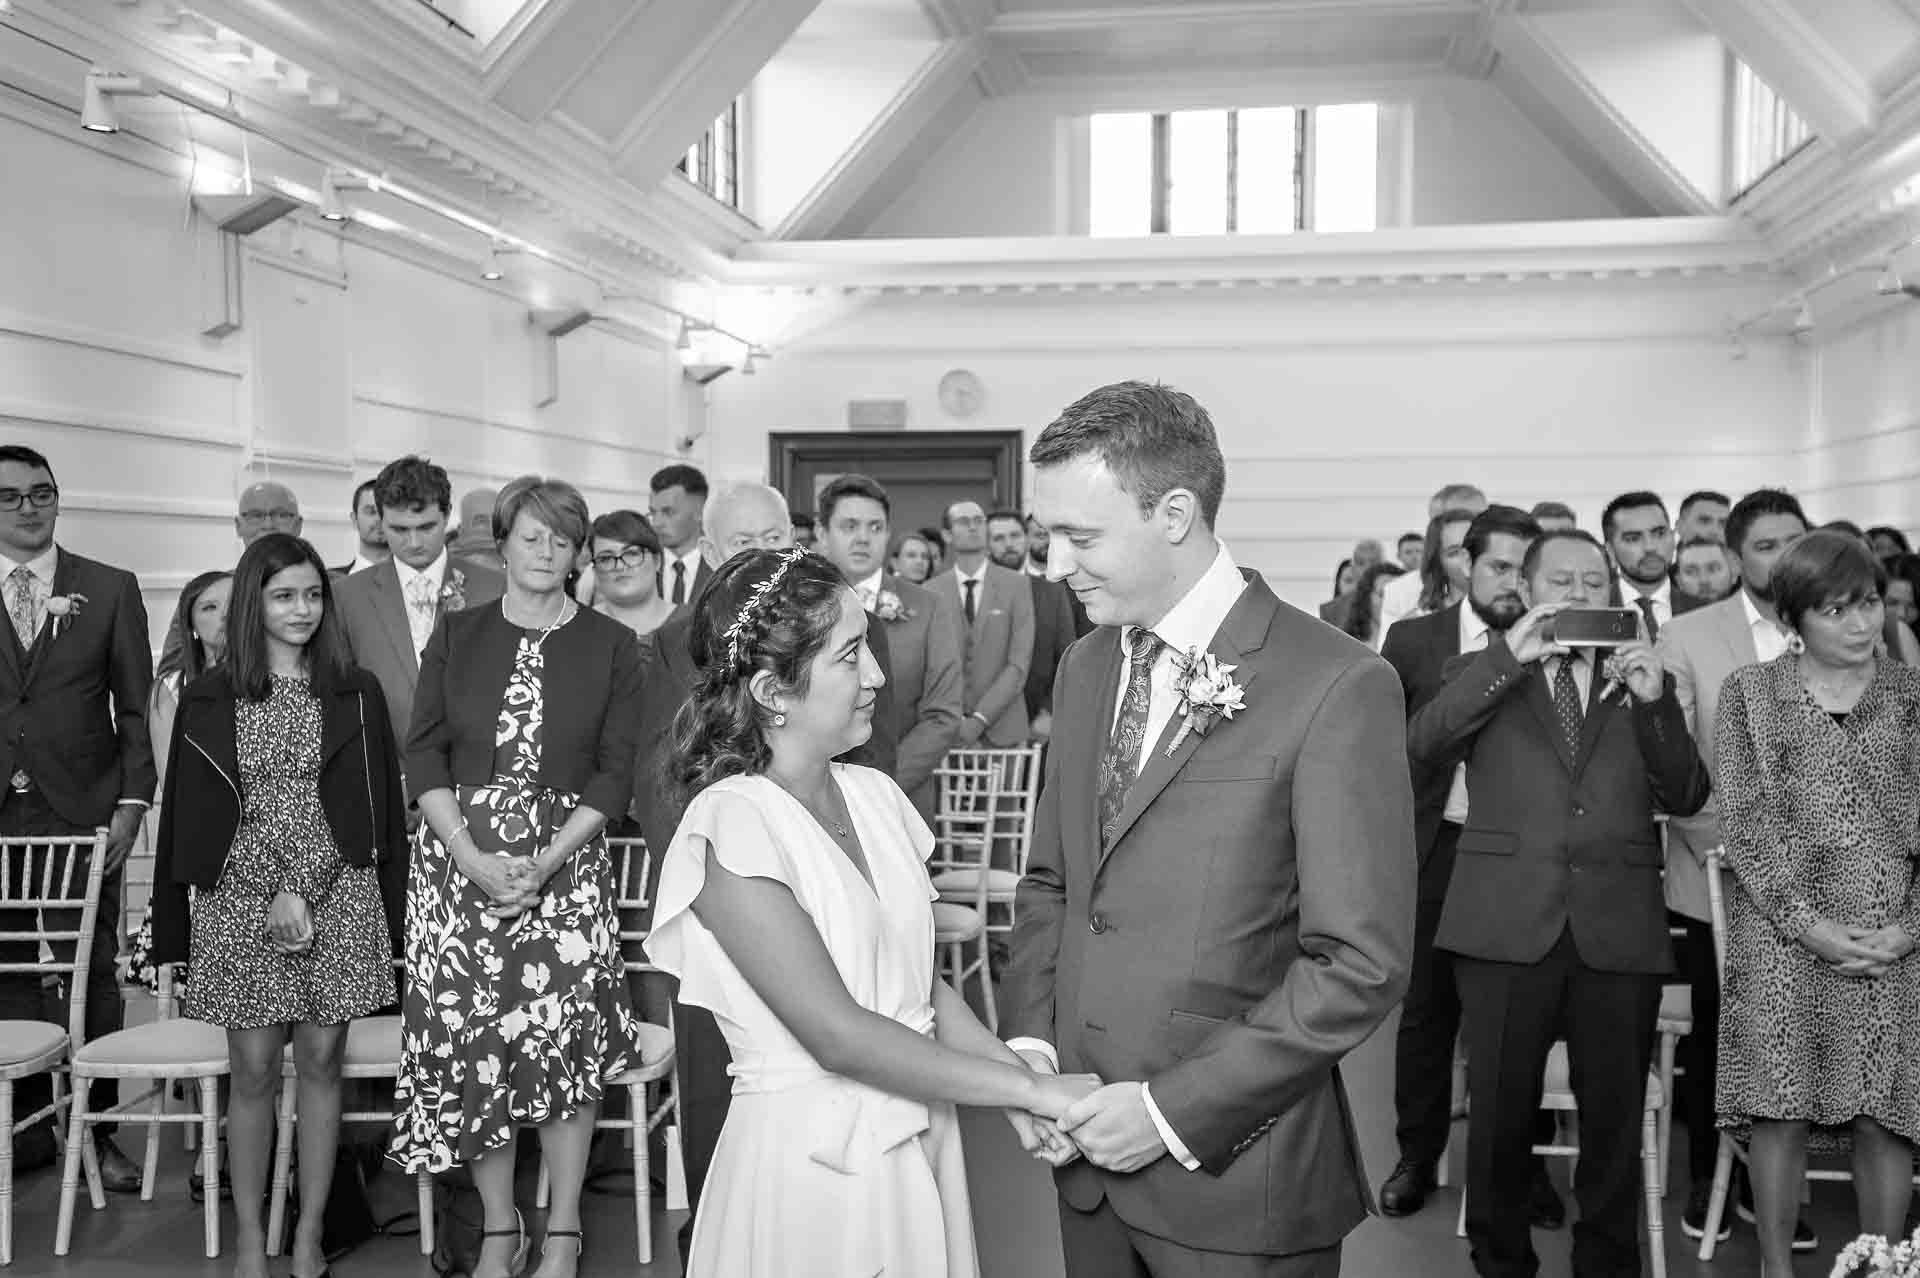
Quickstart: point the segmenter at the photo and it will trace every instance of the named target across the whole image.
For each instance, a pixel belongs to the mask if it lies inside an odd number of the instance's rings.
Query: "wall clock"
[[[972,372],[964,369],[956,369],[946,373],[938,384],[938,398],[943,411],[954,418],[971,418],[979,412],[984,402],[984,388],[978,376]]]

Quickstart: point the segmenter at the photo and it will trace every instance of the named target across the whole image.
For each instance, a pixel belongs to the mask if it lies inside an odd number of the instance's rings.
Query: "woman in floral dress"
[[[226,1027],[232,1069],[226,1132],[236,1220],[236,1273],[264,1278],[268,1259],[262,1211],[284,1050],[291,1041],[298,1087],[299,1191],[303,1202],[327,1200],[338,1141],[342,1052],[348,1023],[395,1001],[394,960],[406,863],[405,806],[389,715],[377,679],[351,665],[333,621],[328,573],[314,548],[294,536],[275,533],[253,542],[234,571],[226,662],[184,687],[175,719],[156,855],[152,918],[156,962],[191,957],[194,978],[184,1000],[185,1015]],[[324,1273],[321,1211],[300,1216],[291,1253],[294,1278]]]
[[[528,1244],[513,1199],[513,1138],[522,1127],[538,1128],[551,1173],[551,1201],[539,1278],[570,1278],[579,1262],[579,1196],[604,1082],[639,1064],[637,1026],[618,943],[616,884],[602,828],[624,809],[631,788],[640,684],[638,642],[628,627],[578,606],[564,591],[565,578],[589,531],[585,501],[567,484],[525,476],[502,490],[492,521],[509,574],[500,604],[446,615],[423,654],[406,768],[424,818],[408,892],[403,1054],[391,1155],[410,1171],[469,1167],[483,1203],[486,1226],[473,1278],[505,1278],[523,1265]]]

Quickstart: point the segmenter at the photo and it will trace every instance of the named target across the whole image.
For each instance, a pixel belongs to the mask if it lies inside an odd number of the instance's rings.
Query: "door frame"
[[[840,431],[774,431],[769,434],[768,480],[797,510],[811,506],[812,494],[794,494],[792,484],[803,463],[844,470],[879,457],[892,461],[910,460],[935,464],[958,459],[988,461],[992,467],[994,489],[992,507],[1023,511],[1024,453],[1023,432],[1018,430]]]

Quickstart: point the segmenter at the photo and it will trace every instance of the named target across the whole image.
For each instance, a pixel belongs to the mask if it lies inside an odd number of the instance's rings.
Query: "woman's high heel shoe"
[[[501,1237],[514,1237],[519,1239],[507,1272],[511,1278],[519,1278],[525,1270],[530,1248],[530,1241],[524,1227],[524,1219],[516,1207],[516,1228],[510,1231],[504,1230],[484,1230],[480,1235],[483,1241],[488,1238]]]
[[[584,1239],[580,1229],[558,1229],[548,1228],[543,1243],[543,1264],[545,1259],[545,1251],[555,1239],[571,1240],[575,1248],[575,1265],[577,1269],[584,1252]]]

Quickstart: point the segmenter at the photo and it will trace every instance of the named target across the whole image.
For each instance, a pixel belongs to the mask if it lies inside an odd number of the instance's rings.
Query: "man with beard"
[[[1399,1160],[1380,1191],[1380,1207],[1390,1217],[1416,1213],[1431,1195],[1450,1126],[1452,1062],[1461,1013],[1451,956],[1432,947],[1468,808],[1464,756],[1412,766],[1419,875],[1411,982],[1402,1009],[1395,1050],[1395,1104]],[[1450,660],[1485,649],[1489,634],[1505,632],[1527,609],[1520,593],[1520,564],[1541,530],[1532,516],[1514,507],[1495,504],[1473,519],[1464,542],[1472,561],[1466,601],[1431,614],[1406,619],[1389,630],[1382,653],[1401,677],[1409,718],[1433,698],[1444,684],[1443,671]],[[1564,1221],[1564,1210],[1541,1161],[1537,1163],[1529,1203],[1534,1224],[1555,1229]]]
[[[1774,562],[1809,529],[1798,500],[1783,491],[1763,489],[1744,496],[1726,520],[1727,549],[1739,559],[1741,586],[1732,596],[1682,616],[1662,631],[1656,648],[1675,683],[1675,691],[1702,759],[1711,771],[1715,761],[1715,730],[1720,690],[1729,673],[1742,666],[1774,660],[1786,650],[1788,633],[1777,623],[1771,577]],[[1696,815],[1669,820],[1665,890],[1670,922],[1683,930],[1676,956],[1678,974],[1692,990],[1693,1031],[1680,1041],[1675,1103],[1688,1129],[1690,1193],[1680,1224],[1692,1239],[1703,1235],[1718,1144],[1714,1104],[1719,1019],[1719,973],[1714,954],[1704,856],[1722,842],[1717,803],[1711,798]],[[1811,1251],[1818,1242],[1804,1220],[1797,1225],[1793,1249]],[[1731,1232],[1730,1217],[1723,1217],[1720,1238]],[[1749,1193],[1735,1203],[1750,1202]]]
[[[1673,576],[1675,587],[1675,613],[1683,614],[1730,597],[1738,583],[1737,566],[1732,552],[1723,541],[1695,536],[1683,540],[1677,555]]]
[[[1726,494],[1711,490],[1699,490],[1689,494],[1681,503],[1678,519],[1678,534],[1684,540],[1698,537],[1720,542],[1726,541],[1726,529],[1732,501]]]
[[[1652,492],[1635,491],[1613,498],[1602,515],[1602,531],[1607,550],[1619,574],[1619,604],[1639,610],[1645,639],[1649,642],[1657,641],[1661,628],[1675,615],[1676,602],[1670,575],[1673,564],[1675,541],[1671,520],[1661,498]]]
[[[1031,740],[1046,742],[1051,734],[1053,681],[1061,657],[1077,637],[1071,605],[1072,594],[1063,582],[1051,582],[1043,575],[1025,577],[1031,587],[1034,612],[1034,634],[1033,651],[1024,691]],[[996,563],[1014,572],[1022,572],[1028,556],[1025,522],[1017,512],[998,509],[987,516],[989,554]]]

